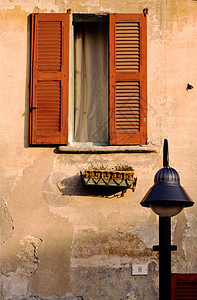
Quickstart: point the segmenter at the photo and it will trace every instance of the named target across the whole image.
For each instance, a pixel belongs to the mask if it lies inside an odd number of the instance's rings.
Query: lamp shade
[[[165,166],[156,173],[154,180],[154,184],[149,190],[142,200],[141,205],[145,207],[151,207],[154,212],[159,215],[163,217],[171,217],[177,214],[185,207],[191,207],[194,203],[186,192],[180,184],[180,179],[179,175],[176,170],[168,166]]]

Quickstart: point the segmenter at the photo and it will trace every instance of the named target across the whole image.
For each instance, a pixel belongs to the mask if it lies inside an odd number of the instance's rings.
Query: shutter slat
[[[124,88],[124,86],[121,91],[119,88],[116,94],[117,98],[118,101],[119,97],[121,98],[124,97],[134,97],[139,95],[139,90],[131,88],[128,93],[128,88],[125,92]]]
[[[128,22],[124,22],[124,23],[121,22],[117,22],[116,25],[118,27],[129,27],[127,28],[136,27],[138,28],[138,23],[136,22],[131,22],[133,23]]]
[[[126,86],[124,89],[116,88],[117,93],[116,91],[117,100],[119,97],[126,96],[130,96],[128,97],[134,96],[138,96],[139,88],[137,87],[130,86],[132,87],[129,90]],[[130,94],[131,92],[132,90],[132,94]]]
[[[123,81],[124,82],[117,82],[116,85],[118,87],[123,85],[124,86],[136,86],[136,83],[132,81],[131,82],[127,82]]]
[[[42,101],[39,101],[39,105],[43,107],[45,106],[48,107],[48,101],[51,108],[54,104],[55,107],[57,104],[56,103],[56,99],[55,98],[51,100],[49,100],[48,96],[46,100],[46,97],[44,97],[40,100]]]
[[[133,104],[124,103],[125,107],[131,109],[129,110],[134,110],[132,109],[140,111],[140,108],[138,107],[134,107],[136,106],[132,103]],[[118,108],[122,108],[122,104],[121,103],[119,104],[120,103],[116,104],[117,108],[117,112],[118,110]]]

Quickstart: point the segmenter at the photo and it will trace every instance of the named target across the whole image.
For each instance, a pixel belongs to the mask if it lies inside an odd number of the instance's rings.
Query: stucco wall
[[[152,251],[152,246],[158,244],[158,217],[148,209],[142,208],[139,204],[146,191],[153,183],[154,174],[162,165],[162,140],[168,138],[170,149],[170,165],[179,172],[182,184],[195,202],[197,195],[196,183],[197,175],[196,167],[197,95],[197,69],[196,65],[197,41],[197,2],[192,0],[160,0],[156,1],[76,0],[69,1],[57,0],[30,1],[2,0],[0,5],[1,23],[0,27],[1,39],[1,162],[1,255],[1,299],[75,299],[73,295],[81,295],[87,300],[116,300],[135,299],[158,300],[158,255]],[[65,12],[69,7],[72,13],[97,13],[101,12],[118,13],[124,12],[141,13],[144,7],[148,7],[148,129],[149,145],[155,145],[156,153],[106,154],[56,154],[53,148],[28,148],[29,72],[29,38],[30,34],[29,15],[33,12]],[[138,178],[137,186],[135,192],[129,191],[121,198],[94,197],[85,192],[80,183],[80,170],[91,165],[94,161],[113,167],[119,163],[132,165]],[[172,271],[182,273],[197,273],[196,242],[197,235],[196,206],[184,210],[177,216],[172,218],[172,242],[178,246],[178,251],[172,254]],[[148,263],[148,276],[131,276],[131,263]],[[195,87],[186,91],[187,83]]]

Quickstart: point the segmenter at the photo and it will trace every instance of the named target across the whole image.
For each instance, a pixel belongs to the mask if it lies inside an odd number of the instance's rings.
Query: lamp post
[[[155,213],[159,215],[159,246],[154,246],[153,250],[159,251],[159,300],[171,300],[171,251],[176,250],[176,246],[171,246],[171,217],[176,215],[185,207],[191,207],[194,203],[189,196],[185,191],[180,184],[180,179],[179,175],[176,170],[170,167],[169,166],[168,143],[167,139],[165,139],[163,149],[163,168],[158,171],[155,176],[154,180],[154,184],[149,190],[142,200],[140,204],[145,207],[150,207]]]

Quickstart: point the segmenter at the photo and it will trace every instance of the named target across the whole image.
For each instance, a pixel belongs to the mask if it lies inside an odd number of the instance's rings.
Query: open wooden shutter
[[[192,300],[197,299],[197,274],[176,274],[176,273],[171,275],[171,282],[172,280],[171,289],[171,296],[172,300]]]
[[[68,141],[68,103],[69,81],[69,14],[58,14],[54,13],[46,14],[32,14],[31,51],[31,75],[30,98],[30,145],[46,144],[50,145],[57,144],[66,144]]]
[[[109,107],[110,111],[109,116],[109,133],[110,145],[147,144],[147,40],[146,17],[142,14],[111,14],[109,20],[109,93]]]

